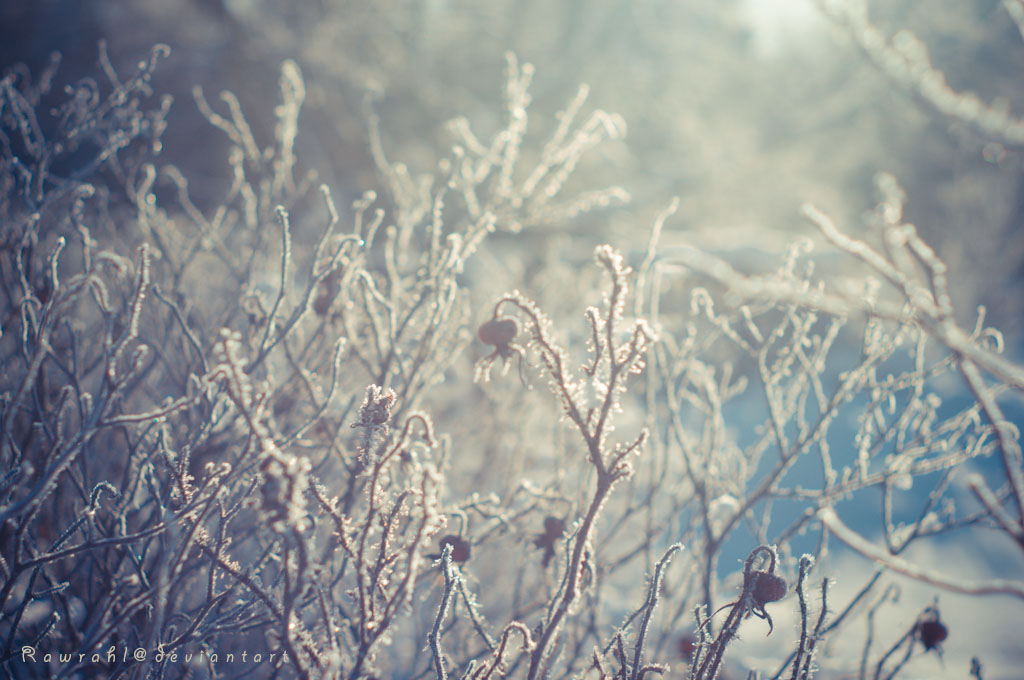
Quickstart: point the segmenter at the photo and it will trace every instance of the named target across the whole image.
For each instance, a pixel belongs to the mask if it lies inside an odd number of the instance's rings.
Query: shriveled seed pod
[[[753,575],[755,579],[753,591],[753,597],[756,607],[762,608],[766,603],[773,602],[780,600],[786,595],[788,588],[786,581],[781,577],[773,573],[765,571],[755,571]]]
[[[679,655],[687,664],[692,660],[694,650],[695,650],[698,643],[696,636],[691,633],[686,633],[679,637],[677,641],[677,651]]]
[[[478,338],[486,344],[498,347],[508,346],[515,338],[518,334],[518,325],[515,319],[504,317],[500,317],[491,319],[481,325],[478,330]]]
[[[553,516],[547,516],[544,520],[544,533],[537,536],[534,540],[534,545],[544,550],[542,561],[542,565],[546,567],[555,555],[555,543],[564,536],[565,526],[564,520]]]
[[[565,528],[564,520],[553,516],[547,516],[544,520],[544,527],[546,536],[559,537],[563,535]]]
[[[944,624],[936,618],[935,620],[926,620],[919,623],[917,633],[926,650],[930,650],[937,649],[940,643],[944,641],[948,636],[948,630]]]
[[[317,316],[323,317],[327,315],[335,299],[340,291],[340,272],[337,269],[326,276],[321,282],[319,286],[319,291],[312,304],[313,309]]]
[[[453,562],[460,564],[465,563],[470,557],[470,543],[457,535],[446,535],[439,541],[442,552],[445,545],[451,545],[451,558]]]

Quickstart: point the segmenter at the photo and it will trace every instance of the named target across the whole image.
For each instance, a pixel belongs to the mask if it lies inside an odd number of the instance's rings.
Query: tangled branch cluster
[[[547,238],[542,228],[626,200],[622,189],[576,190],[574,172],[590,150],[626,134],[620,116],[586,108],[587,88],[572,99],[540,150],[527,149],[532,67],[509,55],[503,124],[488,142],[462,117],[449,126],[457,141],[433,173],[421,176],[388,159],[372,102],[368,103],[372,153],[389,195],[367,192],[342,215],[329,188],[301,171],[296,144],[307,89],[297,64],[284,62],[274,138],[261,141],[232,93],[212,104],[197,88],[197,107],[228,139],[230,185],[214,205],[194,200],[186,173],[158,158],[169,102],[152,98],[151,75],[168,50],[160,45],[126,80],[100,55],[107,82],[81,81],[49,118],[43,112],[57,64],[34,82],[17,72],[0,79],[0,665],[9,677],[126,677],[467,678],[643,678],[681,672],[694,680],[733,677],[741,666],[766,677],[808,680],[821,669],[893,678],[914,660],[952,646],[958,633],[944,623],[937,602],[916,608],[905,634],[883,651],[876,650],[875,613],[894,602],[892,574],[962,595],[1024,597],[1020,579],[964,581],[913,560],[907,550],[967,528],[992,530],[1024,548],[1024,476],[1018,430],[1004,411],[1024,387],[1024,369],[1003,355],[1002,338],[979,311],[970,325],[958,322],[946,265],[903,217],[904,192],[890,175],[879,176],[880,201],[870,219],[881,244],[850,238],[816,207],[803,210],[825,241],[864,268],[857,289],[816,274],[813,244],[799,242],[772,274],[748,275],[711,253],[661,247],[667,209],[639,254],[602,244],[593,251],[601,283],[581,271],[559,293],[575,316],[562,315],[526,277],[485,300],[490,239]],[[809,602],[811,572],[828,564],[831,537],[876,565],[854,594],[838,596],[822,575],[819,605]],[[875,54],[901,81],[932,69],[925,58],[885,44]],[[981,111],[971,120],[1013,142],[1020,127]],[[874,537],[849,506],[880,498]],[[921,91],[942,110],[970,105],[925,83]],[[848,15],[856,38],[877,47],[863,15]],[[746,642],[770,635],[773,651],[759,661]],[[857,658],[824,642],[857,638]],[[508,373],[515,362],[521,381],[490,379]],[[106,651],[144,650],[143,659]]]

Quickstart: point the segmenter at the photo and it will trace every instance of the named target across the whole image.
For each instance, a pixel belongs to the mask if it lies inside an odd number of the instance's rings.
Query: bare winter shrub
[[[253,128],[235,94],[194,92],[195,106],[229,141],[227,192],[214,205],[192,199],[195,177],[158,159],[170,101],[153,97],[151,77],[168,50],[160,45],[125,79],[99,51],[104,79],[70,85],[54,108],[57,60],[37,80],[14,68],[0,82],[0,666],[9,677],[585,678],[898,677],[914,660],[959,645],[982,646],[941,609],[939,593],[1022,600],[1020,578],[960,578],[915,557],[920,547],[956,545],[967,533],[986,533],[1024,549],[1024,465],[1015,424],[1024,374],[983,312],[957,310],[948,265],[904,216],[905,193],[893,175],[880,174],[867,238],[854,237],[816,206],[802,209],[819,238],[796,241],[769,272],[752,273],[722,254],[664,243],[678,199],[657,217],[642,247],[596,246],[592,265],[534,291],[545,273],[490,272],[489,263],[508,257],[540,270],[562,224],[629,199],[620,187],[580,191],[571,178],[594,150],[625,136],[623,117],[588,107],[584,86],[552,123],[530,115],[533,67],[508,54],[501,124],[485,137],[463,116],[448,125],[454,145],[422,175],[391,159],[372,96],[366,99],[369,149],[387,195],[367,191],[343,209],[296,152],[308,88],[297,63],[283,62],[273,136]],[[836,13],[865,51],[901,84],[916,87],[928,104],[1004,144],[1020,144],[1018,120],[949,90],[915,42],[883,44],[863,13]],[[880,638],[876,615],[896,599],[895,577],[935,589],[931,600],[910,603],[902,636]],[[837,553],[869,559],[870,573],[837,572]],[[985,658],[974,658],[970,672],[980,679]]]

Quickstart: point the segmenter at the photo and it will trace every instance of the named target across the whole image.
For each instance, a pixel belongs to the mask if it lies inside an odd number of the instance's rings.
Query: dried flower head
[[[391,416],[391,410],[396,398],[395,392],[391,388],[386,389],[377,385],[369,385],[363,402],[360,407],[359,420],[351,426],[355,428],[362,427],[372,428],[385,427]]]
[[[385,436],[390,432],[388,424],[392,416],[392,409],[397,396],[391,388],[386,389],[377,385],[368,385],[363,403],[361,403],[358,420],[350,426],[354,428],[365,428],[361,443],[360,460],[363,464],[374,458],[373,445],[378,435]]]

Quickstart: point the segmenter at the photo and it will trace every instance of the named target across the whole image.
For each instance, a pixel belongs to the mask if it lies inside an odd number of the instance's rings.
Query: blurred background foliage
[[[907,217],[952,266],[960,310],[986,303],[992,322],[1019,342],[1023,309],[1019,289],[1024,238],[1018,227],[1024,214],[1020,149],[985,138],[939,113],[873,66],[846,32],[809,0],[729,0],[694,3],[641,0],[540,1],[396,0],[321,0],[290,4],[267,0],[195,0],[80,3],[73,0],[11,0],[0,5],[0,67],[24,61],[35,73],[59,49],[64,59],[58,82],[69,82],[93,71],[99,39],[106,39],[114,66],[128,67],[158,41],[175,51],[154,77],[154,90],[175,95],[163,156],[193,180],[195,201],[216,201],[230,180],[224,161],[228,142],[197,113],[190,90],[201,83],[211,101],[222,88],[236,92],[259,138],[273,132],[278,67],[285,57],[298,60],[310,89],[299,136],[298,161],[348,199],[377,184],[366,140],[365,95],[374,92],[388,153],[415,171],[428,171],[451,140],[445,122],[464,114],[478,131],[496,131],[500,78],[506,49],[538,67],[530,115],[548,124],[582,83],[590,84],[590,105],[621,114],[629,127],[625,142],[602,146],[603,159],[590,158],[574,180],[585,186],[622,185],[633,197],[632,204],[562,225],[536,225],[529,238],[546,244],[582,239],[581,258],[603,239],[641,250],[651,218],[675,195],[682,201],[663,243],[683,242],[717,250],[746,248],[777,251],[797,232],[810,232],[795,213],[800,201],[814,201],[851,228],[874,199],[871,177],[882,169],[899,177],[908,193]],[[889,37],[905,29],[921,38],[952,87],[1018,112],[1024,108],[1019,72],[1024,46],[1001,1],[942,2],[871,2],[870,18]]]

